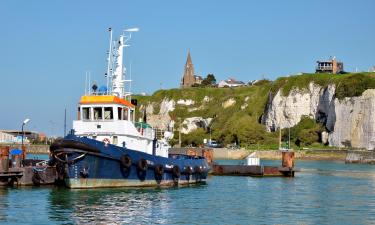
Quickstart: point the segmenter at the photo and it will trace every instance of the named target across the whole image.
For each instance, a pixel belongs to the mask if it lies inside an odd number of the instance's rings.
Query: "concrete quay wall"
[[[26,151],[27,153],[38,154],[48,154],[49,152],[49,145],[23,145],[26,147]],[[11,148],[9,149],[21,149],[22,146],[19,144],[0,144],[0,148],[8,146]]]

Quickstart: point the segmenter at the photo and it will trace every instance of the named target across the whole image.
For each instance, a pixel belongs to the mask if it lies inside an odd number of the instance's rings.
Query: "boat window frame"
[[[134,113],[135,115],[134,110],[134,109],[129,108],[129,121],[134,121],[135,117],[134,119]]]
[[[121,107],[117,107],[117,120],[123,120],[123,108]]]
[[[102,107],[103,109],[103,120],[110,121],[110,120],[114,120],[114,113],[113,106],[108,106],[110,107]],[[107,119],[106,116],[106,112],[110,112],[109,117],[111,118]],[[106,109],[111,109],[108,111],[106,111]]]
[[[124,114],[123,120],[124,120],[128,121],[129,117],[129,108],[127,107],[123,107],[123,116]]]
[[[93,119],[91,120],[96,121],[103,120],[103,107],[101,106],[97,107],[99,106],[95,107],[96,106],[92,107],[93,109]],[[101,110],[97,112],[100,112],[100,118],[98,117],[97,119],[95,116],[95,110],[98,109],[100,108]]]
[[[118,136],[112,136],[112,143],[113,145],[117,145],[118,143]]]
[[[93,107],[87,106],[81,106],[81,118],[79,118],[83,121],[90,121],[92,117],[92,112],[91,108]],[[85,111],[83,110],[88,109],[88,118],[85,118]]]

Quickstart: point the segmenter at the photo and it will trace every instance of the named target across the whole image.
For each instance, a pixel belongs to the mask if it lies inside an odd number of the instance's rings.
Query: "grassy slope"
[[[329,74],[305,74],[296,76],[282,77],[273,82],[261,82],[257,85],[248,87],[234,88],[194,88],[163,90],[159,90],[151,96],[137,96],[140,105],[153,102],[155,107],[155,112],[159,111],[159,103],[165,98],[177,100],[182,99],[191,99],[195,101],[195,105],[189,106],[176,105],[176,109],[172,112],[170,112],[170,116],[178,122],[178,118],[182,119],[189,117],[197,116],[214,118],[212,125],[212,137],[221,141],[227,144],[237,141],[244,147],[253,148],[277,148],[277,134],[273,133],[267,133],[264,126],[259,124],[259,120],[265,108],[267,101],[269,91],[275,93],[282,87],[282,94],[286,95],[293,89],[306,90],[310,81],[325,87],[330,84],[336,84],[336,97],[341,98],[361,95],[364,90],[371,88],[375,88],[375,73],[358,73],[354,74],[333,75]],[[201,130],[188,135],[191,137],[183,136],[183,143],[190,144],[195,137],[200,140],[209,137],[209,133]],[[223,109],[222,103],[231,98],[236,99],[236,105]],[[200,110],[188,112],[188,108],[194,108],[202,106]],[[202,102],[206,95],[212,100],[207,103]],[[248,105],[245,109],[241,110],[241,106],[247,103]],[[244,101],[247,96],[249,98],[247,102]],[[199,141],[194,143],[199,145]]]
[[[364,90],[368,89],[375,88],[375,73],[369,73],[359,73],[337,74],[334,75],[330,74],[306,74],[294,76],[286,77],[282,77],[276,80],[273,85],[272,90],[274,93],[278,91],[281,86],[283,90],[282,94],[287,95],[292,89],[296,88],[302,90],[307,88],[309,83],[312,82],[325,87],[330,84],[335,84],[337,88],[336,91],[336,97],[340,99],[345,97],[349,97],[358,96],[362,94]]]

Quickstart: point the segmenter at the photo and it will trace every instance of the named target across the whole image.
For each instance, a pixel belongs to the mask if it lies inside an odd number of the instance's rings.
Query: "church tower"
[[[188,53],[186,64],[185,64],[183,77],[181,81],[181,86],[182,88],[186,87],[190,87],[194,84],[196,83],[194,73],[194,65],[193,65],[190,53],[190,50]]]

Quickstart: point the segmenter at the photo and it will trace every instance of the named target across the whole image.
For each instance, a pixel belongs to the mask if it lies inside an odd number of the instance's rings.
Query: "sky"
[[[133,34],[130,47],[125,50],[125,65],[132,68],[133,93],[145,92],[150,94],[160,89],[167,89],[179,87],[188,50],[190,50],[196,74],[203,76],[213,73],[218,81],[231,77],[245,82],[263,78],[274,80],[278,77],[303,72],[314,72],[317,60],[323,60],[333,56],[344,63],[345,71],[366,71],[375,64],[375,1],[369,0],[302,0],[235,0],[194,0],[184,1],[166,0],[160,1],[130,0],[79,0],[49,1],[0,0],[0,129],[21,129],[22,122],[26,117],[31,119],[25,129],[61,136],[64,132],[64,110],[67,109],[67,126],[69,130],[76,115],[78,102],[85,89],[85,72],[90,71],[92,80],[105,85],[106,55],[109,44],[109,26],[114,30],[114,37],[118,37],[125,28],[138,27],[140,31]]]

